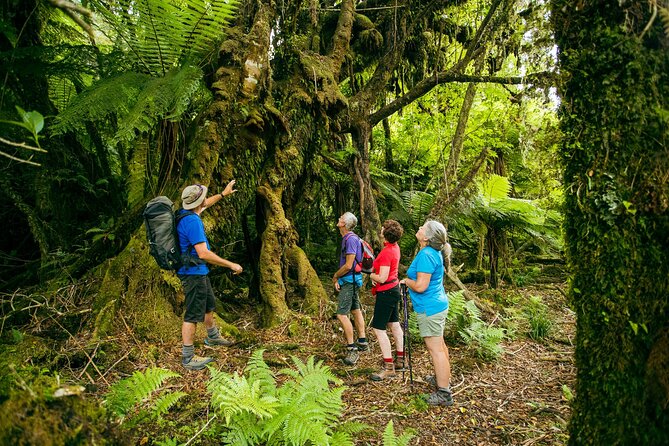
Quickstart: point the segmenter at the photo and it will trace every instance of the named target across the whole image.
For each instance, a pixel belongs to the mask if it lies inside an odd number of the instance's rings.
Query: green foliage
[[[346,430],[340,431],[334,428],[343,410],[342,395],[344,387],[330,388],[330,382],[340,386],[341,380],[335,377],[328,367],[311,357],[304,363],[296,357],[292,357],[294,368],[282,369],[279,373],[289,378],[278,387],[276,378],[262,358],[263,350],[259,350],[254,353],[245,370],[246,376],[232,375],[209,368],[213,376],[207,388],[212,395],[211,401],[215,411],[224,418],[227,429],[221,440],[227,444],[242,445],[265,444],[328,444],[334,440],[338,444],[352,444]],[[356,427],[348,426],[349,430]]]
[[[237,1],[208,2],[203,0],[191,0],[179,2],[173,2],[162,0],[139,0],[125,7],[110,9],[103,1],[92,1],[90,6],[103,17],[109,28],[113,29],[117,43],[138,64],[143,67],[146,73],[161,76],[187,61],[199,64],[213,52],[220,41],[237,7]]]
[[[410,443],[408,442],[416,435],[412,432],[406,432],[398,437],[395,434],[394,429],[394,425],[391,419],[384,430],[383,435],[383,446],[406,446]]]
[[[500,343],[506,338],[505,329],[487,324],[481,320],[481,313],[473,301],[465,299],[462,291],[449,293],[449,306],[447,330],[446,335],[455,341],[462,341],[473,351],[476,356],[486,361],[492,361],[498,359],[504,351]]]
[[[85,129],[85,122],[103,122],[113,116],[118,119],[117,131],[113,137],[113,141],[130,141],[136,137],[137,132],[147,132],[161,119],[178,119],[184,112],[201,85],[203,73],[199,68],[187,66],[169,71],[165,76],[156,78],[140,73],[127,72],[114,77],[101,80],[73,99],[68,107],[58,116],[52,129],[55,134]]]
[[[143,372],[136,371],[131,377],[122,380],[111,386],[105,399],[105,403],[109,411],[116,416],[123,417],[129,413],[131,409],[140,403],[149,398],[152,394],[160,389],[164,381],[173,378],[181,376],[169,370],[158,368],[150,368]],[[180,398],[185,395],[181,392],[177,392],[175,397],[168,397],[164,395],[155,403],[155,414],[158,416],[166,411]]]
[[[539,341],[549,336],[553,326],[553,322],[548,310],[548,308],[543,302],[541,296],[531,296],[524,307],[524,312],[529,323],[528,336],[532,339]]]
[[[177,391],[175,392],[167,392],[162,395],[154,402],[153,407],[154,407],[153,414],[155,418],[160,419],[164,415],[183,397],[187,395],[185,392]]]

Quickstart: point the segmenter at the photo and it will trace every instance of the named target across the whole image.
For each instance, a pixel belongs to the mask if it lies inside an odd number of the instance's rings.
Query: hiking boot
[[[453,401],[452,394],[450,389],[443,388],[439,388],[436,392],[431,393],[427,398],[427,403],[432,406],[453,406]]]
[[[371,380],[376,381],[381,381],[387,379],[394,378],[396,375],[394,366],[392,362],[388,363],[384,361],[383,365],[380,371],[376,373],[370,375]]]
[[[229,346],[233,344],[233,342],[226,339],[218,335],[218,336],[214,338],[207,336],[204,340],[204,344],[211,347],[216,346]]]
[[[367,351],[369,348],[369,343],[366,341],[362,342],[356,342],[356,346],[359,352],[360,351]]]
[[[434,375],[429,375],[424,378],[424,380],[425,382],[430,385],[436,388],[437,387],[436,376]]]
[[[344,364],[349,365],[351,366],[356,364],[359,358],[359,353],[357,349],[355,348],[349,348],[345,357],[343,360]]]
[[[206,365],[214,360],[213,358],[209,357],[202,357],[195,355],[188,358],[182,358],[182,366],[189,370],[200,370],[204,369]]]
[[[395,357],[394,362],[395,371],[404,371],[408,369],[405,366],[405,357],[403,356],[401,357]]]

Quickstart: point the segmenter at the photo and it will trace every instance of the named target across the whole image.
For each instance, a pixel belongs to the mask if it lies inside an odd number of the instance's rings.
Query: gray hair
[[[451,246],[447,241],[447,231],[443,224],[434,220],[427,220],[423,226],[423,230],[427,239],[428,246],[442,253],[445,269],[450,265],[450,258],[452,250]]]
[[[345,226],[347,230],[351,230],[356,226],[358,221],[354,214],[350,212],[346,212],[340,217],[344,219]]]

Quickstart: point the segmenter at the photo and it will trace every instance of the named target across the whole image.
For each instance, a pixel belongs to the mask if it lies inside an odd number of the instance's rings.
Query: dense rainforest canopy
[[[570,270],[569,301],[577,317],[576,363],[578,374],[570,431],[572,444],[662,444],[669,434],[669,232],[668,137],[669,8],[660,1],[639,2],[429,1],[248,2],[189,0],[1,0],[0,43],[0,169],[0,213],[5,233],[0,242],[3,346],[37,340],[55,351],[76,338],[88,343],[109,339],[126,329],[145,342],[176,339],[184,295],[174,274],[159,269],[148,253],[141,212],[149,199],[162,194],[176,201],[183,186],[201,182],[216,194],[233,178],[239,191],[207,212],[204,221],[214,251],[245,266],[241,278],[214,269],[212,280],[223,303],[258,308],[258,324],[267,327],[324,317],[332,292],[321,279],[336,270],[340,237],[334,223],[343,212],[352,211],[361,220],[357,231],[378,250],[380,223],[392,217],[406,228],[400,246],[409,259],[415,248],[414,232],[429,217],[446,224],[455,256],[449,280],[488,315],[492,304],[470,292],[461,280],[494,288],[508,283],[520,286],[540,264],[567,262]],[[62,363],[56,354],[44,359],[47,369]],[[3,381],[3,403],[13,385]]]

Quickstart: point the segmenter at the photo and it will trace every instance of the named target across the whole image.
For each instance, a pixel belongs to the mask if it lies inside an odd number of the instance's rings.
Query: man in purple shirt
[[[360,304],[359,291],[362,286],[362,274],[359,268],[355,270],[363,256],[361,240],[352,230],[357,225],[357,219],[351,212],[346,212],[339,218],[337,226],[342,236],[341,254],[339,263],[340,267],[333,275],[333,285],[339,293],[338,302],[337,317],[342,326],[347,345],[347,354],[343,361],[346,365],[353,365],[359,360],[359,351],[364,351],[368,349],[368,344],[365,332],[365,323]],[[353,318],[358,336],[358,342],[354,343],[353,325],[348,315],[349,311]]]

